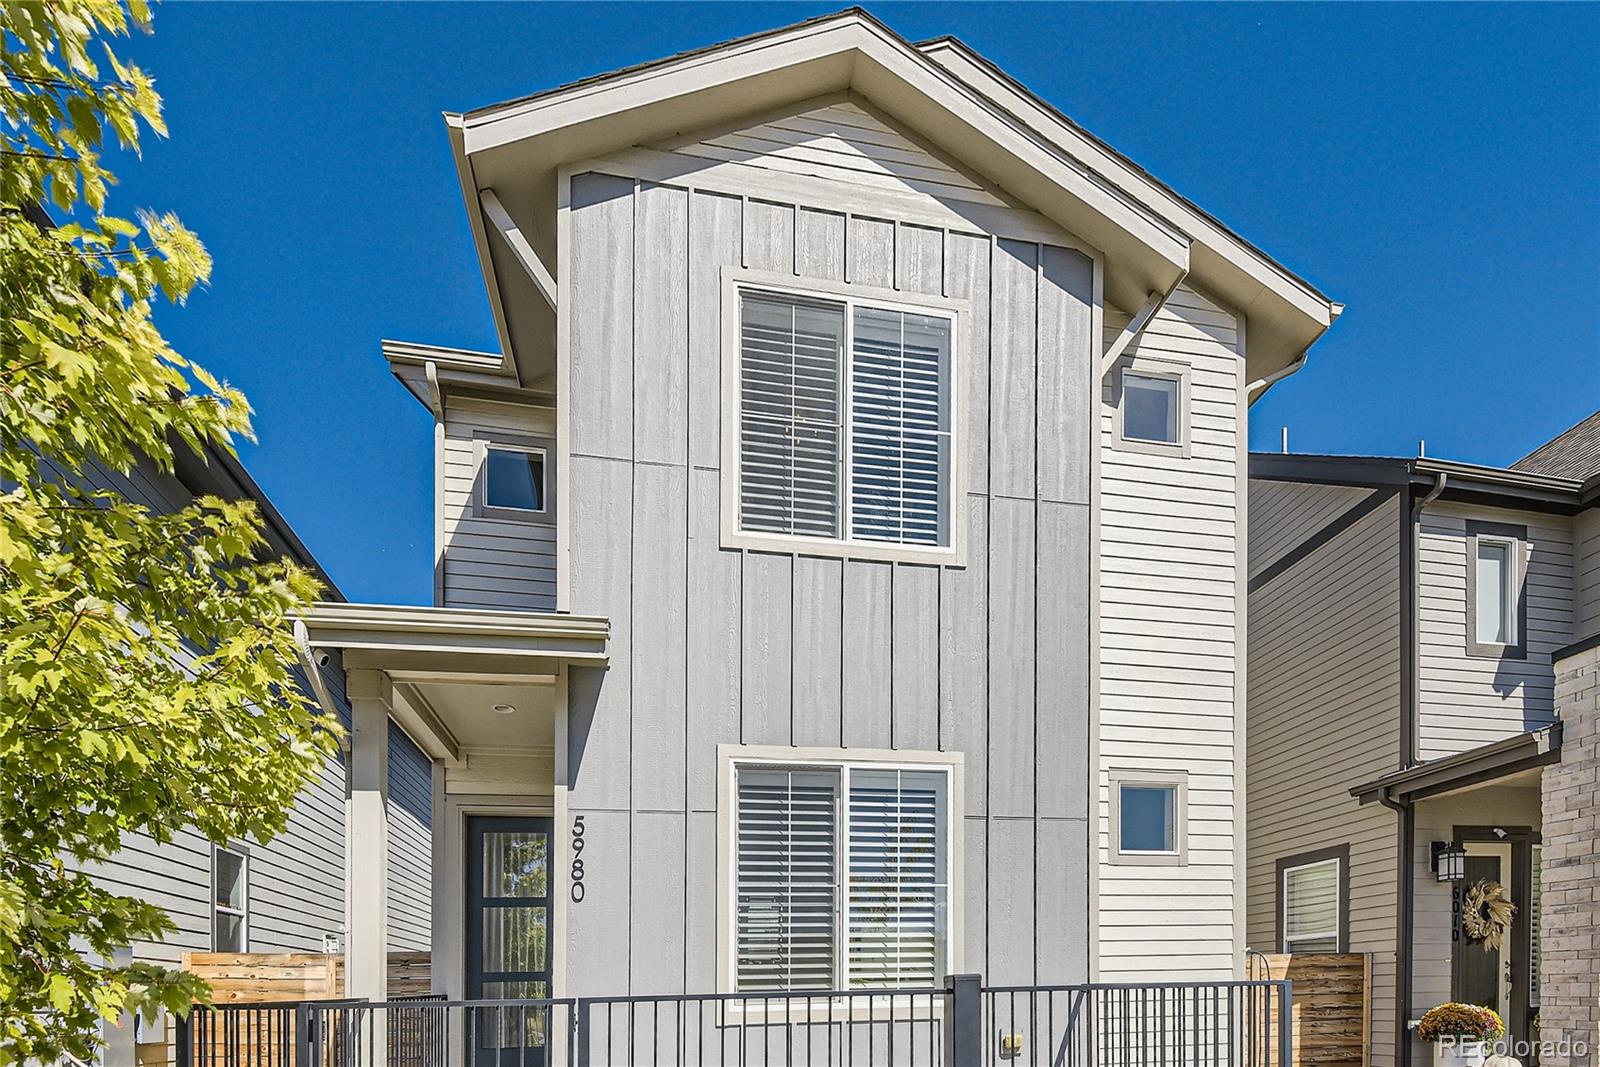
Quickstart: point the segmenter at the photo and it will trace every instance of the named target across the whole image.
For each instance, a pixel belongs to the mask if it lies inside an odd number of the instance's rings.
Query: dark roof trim
[[[1557,650],[1552,653],[1552,664],[1595,648],[1600,647],[1600,632],[1572,643]]]
[[[1590,495],[1584,482],[1525,472],[1436,459],[1260,453],[1249,454],[1249,475],[1252,479],[1352,486],[1414,485],[1432,488],[1442,473],[1449,476],[1441,499],[1569,515],[1600,503],[1600,495]]]
[[[216,446],[207,446],[203,457],[184,445],[178,444],[173,449],[174,477],[195,495],[209,494],[232,500],[250,499],[257,503],[263,522],[265,536],[274,551],[291,559],[314,574],[324,586],[321,600],[343,602],[345,597],[308,548],[235,456],[227,450]]]
[[[1364,804],[1387,798],[1414,801],[1506,777],[1519,772],[1560,761],[1563,726],[1559,721],[1547,727],[1523,733],[1458,754],[1389,773],[1379,778],[1352,788],[1349,793]]]

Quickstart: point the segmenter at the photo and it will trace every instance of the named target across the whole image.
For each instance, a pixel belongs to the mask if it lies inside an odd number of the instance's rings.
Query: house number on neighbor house
[[[570,898],[574,903],[583,901],[585,895],[583,850],[585,846],[584,838],[585,832],[584,815],[576,815],[573,820],[571,846],[573,857],[570,869]]]

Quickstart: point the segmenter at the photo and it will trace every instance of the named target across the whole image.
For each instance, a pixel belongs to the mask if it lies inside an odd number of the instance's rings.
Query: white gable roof
[[[1152,292],[1167,292],[1184,274],[1249,315],[1249,372],[1256,377],[1288,365],[1329,326],[1339,307],[1220,226],[1199,226],[1210,218],[1188,204],[1189,228],[1173,217],[1187,203],[1146,175],[1107,150],[1099,160],[1050,122],[1051,109],[949,46],[918,50],[861,10],[853,10],[597,77],[448,119],[460,176],[503,344],[516,360],[507,370],[525,379],[545,373],[553,355],[553,317],[502,242],[488,240],[478,194],[491,187],[544,261],[554,266],[556,174],[562,165],[690,134],[673,150],[728,153],[756,147],[738,137],[779,138],[779,131],[752,119],[819,98],[841,95],[867,103],[917,138],[911,145],[928,158],[891,158],[887,144],[865,149],[865,135],[800,140],[776,150],[767,166],[784,167],[783,159],[827,160],[821,153],[856,157],[855,173],[941,184],[948,198],[999,195],[1033,209],[1104,253],[1107,299],[1131,312]]]

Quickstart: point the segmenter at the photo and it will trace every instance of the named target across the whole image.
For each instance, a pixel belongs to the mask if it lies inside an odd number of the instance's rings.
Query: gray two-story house
[[[384,721],[394,715],[434,762],[433,972],[438,992],[471,998],[925,987],[964,970],[997,982],[1234,978],[1243,967],[1245,413],[1252,398],[1298,367],[1341,308],[953,39],[910,44],[864,13],[852,10],[446,118],[501,351],[484,353],[385,341],[389,367],[434,418],[435,605],[322,605],[307,621],[313,645],[342,652],[353,706],[351,990],[382,997]]]
[[[1563,658],[1600,632],[1600,412],[1504,470],[1438,460],[1257,453],[1250,456],[1249,840],[1251,945],[1292,953],[1363,952],[1372,954],[1371,1063],[1424,1062],[1427,1052],[1412,1034],[1413,1023],[1429,1008],[1453,999],[1499,1010],[1514,1041],[1539,1041],[1538,1019],[1553,989],[1569,1004],[1579,998],[1572,980],[1595,973],[1592,951],[1542,975],[1542,945],[1585,921],[1578,910],[1543,916],[1544,886],[1565,886],[1569,856],[1544,857],[1547,824],[1587,814],[1588,853],[1594,840],[1594,771],[1583,801],[1552,800],[1553,774],[1593,753],[1586,732],[1563,757],[1577,690],[1570,686],[1565,708],[1556,691]],[[1515,912],[1499,934],[1474,918],[1495,885]],[[1592,707],[1574,728],[1592,732]],[[1545,1010],[1546,1038],[1559,1029]]]

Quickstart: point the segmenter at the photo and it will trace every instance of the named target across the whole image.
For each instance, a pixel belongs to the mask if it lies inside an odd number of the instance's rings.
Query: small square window
[[[1127,440],[1176,445],[1181,443],[1180,424],[1181,389],[1179,380],[1172,377],[1142,374],[1128,371],[1123,374],[1122,417],[1122,437]]]
[[[1120,850],[1124,852],[1175,853],[1176,787],[1123,784],[1121,788]]]
[[[486,449],[484,501],[488,507],[531,512],[545,512],[545,454],[541,451],[490,446]]]

